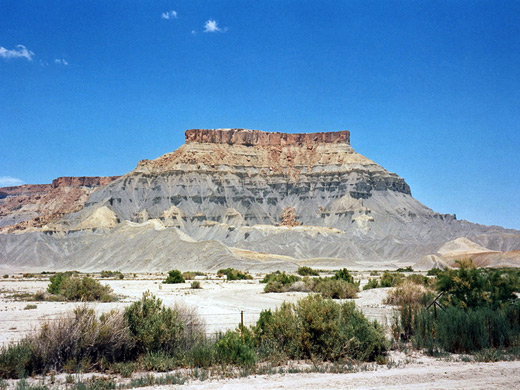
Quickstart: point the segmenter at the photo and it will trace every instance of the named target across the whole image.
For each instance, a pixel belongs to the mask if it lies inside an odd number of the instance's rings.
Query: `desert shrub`
[[[207,368],[211,366],[216,363],[216,354],[215,343],[211,341],[206,339],[202,339],[191,347],[188,351],[187,356],[187,364],[192,367]]]
[[[319,273],[310,267],[306,266],[302,266],[298,268],[297,273],[301,276],[318,276],[319,274]]]
[[[229,330],[220,337],[215,346],[216,354],[218,361],[225,364],[236,364],[242,366],[252,366],[256,363],[257,357],[255,349],[255,343],[251,332],[247,328],[242,328],[242,336],[240,330],[233,331]]]
[[[168,275],[165,281],[163,281],[163,283],[168,284],[173,284],[184,283],[185,281],[184,277],[183,277],[181,272],[178,270],[173,270],[169,271]]]
[[[182,277],[186,280],[191,280],[195,279],[196,275],[196,273],[195,272],[187,271],[182,273]]]
[[[4,274],[3,277],[5,279],[9,278],[9,275],[8,274]]]
[[[194,289],[201,289],[201,285],[200,281],[193,281],[191,284],[191,288]]]
[[[385,303],[393,305],[423,305],[430,303],[434,297],[433,293],[420,284],[416,284],[409,280],[405,280],[402,284],[389,291],[385,300]]]
[[[176,361],[171,355],[159,350],[157,351],[150,351],[146,353],[142,356],[140,360],[140,367],[146,371],[164,372],[173,370],[177,365]]]
[[[466,308],[487,307],[496,308],[506,303],[517,299],[515,292],[519,290],[520,286],[520,281],[518,274],[505,271],[490,269],[476,269],[471,262],[459,262],[460,268],[456,269],[443,271],[437,275],[436,282],[436,288],[440,291],[445,292],[444,300],[445,304]]]
[[[33,355],[30,343],[26,338],[19,343],[0,347],[0,378],[8,379],[11,378],[22,378],[28,375],[32,374],[33,369],[31,363],[33,359]]]
[[[440,350],[455,353],[472,353],[490,348],[497,349],[513,347],[517,349],[520,345],[520,304],[507,305],[502,308],[493,309],[489,307],[483,307],[468,309],[453,306],[446,308],[446,311],[438,311],[436,320],[433,312],[423,309],[417,312],[415,316],[413,330],[413,341],[418,347],[426,348],[428,352],[433,353]]]
[[[108,271],[104,270],[103,272],[102,270],[100,276],[103,278],[113,278],[124,279],[124,274],[123,274],[119,271]]]
[[[170,308],[163,307],[161,300],[153,295],[149,292],[145,292],[140,300],[127,307],[124,314],[131,336],[135,343],[135,349],[138,354],[142,353],[162,351],[172,354],[179,348],[184,332],[184,325],[180,318],[178,313]]]
[[[89,277],[83,277],[79,278],[75,277],[70,277],[62,280],[61,287],[61,294],[66,299],[72,301],[101,301],[106,302],[113,301],[115,297],[111,296],[112,290],[109,286],[103,285],[96,280]]]
[[[227,278],[227,280],[239,280],[252,279],[252,277],[250,274],[231,268],[225,268],[227,269],[222,269],[218,270],[217,275],[220,277],[225,275]]]
[[[282,273],[278,270],[271,273],[266,274],[264,278],[260,280],[260,283],[268,283],[269,280],[277,275],[281,274]]]
[[[358,290],[358,286],[346,281],[343,279],[321,278],[317,280],[317,282],[312,291],[319,293],[325,298],[339,299],[356,298]]]
[[[342,358],[347,358],[359,360],[372,360],[386,351],[387,345],[383,330],[375,323],[369,322],[362,313],[355,309],[355,305],[349,302],[338,304],[331,300],[317,295],[302,299],[296,304],[283,303],[276,311],[263,311],[255,327],[255,336],[260,353],[264,357],[273,356],[284,357],[292,359],[313,358],[320,358],[326,360],[336,360]]]
[[[363,286],[363,290],[378,288],[380,287],[379,282],[379,280],[375,278],[369,278],[368,283]]]
[[[29,304],[25,306],[24,309],[24,310],[28,310],[37,309],[37,305],[35,304]]]
[[[342,269],[337,271],[333,277],[332,278],[332,279],[339,280],[343,280],[347,282],[352,284],[356,284],[353,277],[349,271],[345,268]]]
[[[61,289],[63,281],[70,276],[62,273],[59,273],[52,276],[50,276],[50,282],[48,287],[47,290],[50,294],[61,294]]]
[[[285,292],[289,286],[298,281],[301,280],[298,276],[287,274],[284,272],[275,274],[270,277],[263,291],[267,293],[270,292]]]
[[[399,268],[395,271],[400,272],[412,272],[414,271],[412,267],[413,266],[408,266],[404,268]]]
[[[438,274],[443,272],[443,270],[439,268],[433,268],[427,271],[427,276],[437,276]]]
[[[118,362],[120,363],[115,363],[110,366],[110,370],[114,373],[116,374],[120,374],[122,378],[130,378],[132,375],[137,369],[138,368],[136,363],[134,362]]]
[[[407,276],[406,276],[404,280],[406,283],[406,281],[419,285],[428,286],[431,284],[432,280],[426,276],[419,274],[411,274]]]
[[[79,365],[87,363],[95,366],[100,360],[114,361],[122,359],[126,356],[127,348],[133,344],[122,313],[118,311],[113,311],[102,316],[98,319],[93,310],[81,305],[70,314],[55,321],[45,323],[37,334],[29,340],[33,353],[33,367],[38,372],[45,372],[49,370],[58,371],[67,365],[73,369]]]
[[[380,279],[379,285],[384,288],[387,287],[394,287],[398,285],[403,281],[404,275],[401,273],[391,272],[385,271],[382,275]]]

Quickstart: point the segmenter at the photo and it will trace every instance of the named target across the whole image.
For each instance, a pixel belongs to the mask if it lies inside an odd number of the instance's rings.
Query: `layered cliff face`
[[[61,177],[53,180],[51,184],[35,185],[25,185],[0,188],[0,231],[6,232],[21,231],[31,228],[41,228],[47,224],[58,220],[68,213],[76,212],[82,209],[89,195],[94,191],[118,178],[118,176],[111,177]]]
[[[79,211],[66,214],[59,220],[48,221],[33,228],[31,235],[0,236],[0,265],[27,261],[28,242],[35,242],[38,249],[30,253],[44,264],[90,269],[97,266],[109,268],[111,261],[121,269],[134,270],[183,268],[211,269],[233,265],[249,269],[294,269],[299,263],[321,267],[385,267],[394,262],[414,262],[426,255],[435,254],[449,241],[465,237],[490,250],[511,251],[520,249],[520,232],[458,221],[454,216],[436,213],[413,198],[409,186],[402,178],[354,151],[348,131],[307,134],[270,133],[244,129],[186,130],[186,143],[176,150],[153,160],[141,160],[133,171],[79,198]],[[57,191],[65,183],[73,188],[85,188],[79,178],[56,181]]]
[[[431,214],[432,212],[411,198],[410,189],[404,180],[354,151],[349,144],[349,132],[305,134],[268,133],[250,130],[231,129],[227,130],[187,130],[186,143],[177,150],[152,161],[142,160],[136,169],[111,185],[91,196],[87,205],[106,203],[122,219],[140,221],[144,212],[148,218],[161,218],[163,212],[173,206],[182,213],[182,220],[187,226],[198,225],[205,221],[226,222],[231,216],[238,225],[280,224],[283,210],[287,207],[293,207],[301,224],[348,228],[355,217],[366,216],[361,222],[371,221],[369,204],[376,208],[386,207],[384,198],[375,203],[369,200],[375,196],[389,193],[403,201],[402,207],[416,214]],[[389,211],[395,205],[388,205]]]

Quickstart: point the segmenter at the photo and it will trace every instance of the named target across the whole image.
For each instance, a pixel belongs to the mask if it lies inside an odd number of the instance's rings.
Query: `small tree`
[[[171,284],[184,283],[185,281],[184,277],[183,277],[181,272],[178,270],[171,270],[170,272],[169,270],[168,276],[166,279],[163,283],[167,284]]]

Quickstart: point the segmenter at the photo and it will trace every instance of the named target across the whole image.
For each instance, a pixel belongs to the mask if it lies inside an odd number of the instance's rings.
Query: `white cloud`
[[[219,27],[217,21],[210,19],[206,21],[204,28],[204,32],[225,32],[226,30],[225,28],[224,30]]]
[[[16,186],[24,184],[24,183],[22,180],[8,176],[0,176],[0,187],[12,186]]]
[[[161,14],[161,18],[164,19],[168,20],[171,19],[177,19],[177,13],[175,10],[171,10],[171,11],[164,12]]]
[[[60,65],[67,66],[69,65],[67,61],[64,59],[56,59],[55,58],[54,63]]]
[[[32,51],[28,50],[27,49],[24,45],[17,45],[15,49],[9,50],[3,47],[0,47],[0,57],[3,58],[7,59],[16,58],[24,58],[30,61],[32,61],[34,54]]]

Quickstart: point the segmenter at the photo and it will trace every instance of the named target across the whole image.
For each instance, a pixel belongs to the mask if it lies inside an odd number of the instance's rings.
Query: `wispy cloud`
[[[177,19],[178,17],[178,15],[176,11],[174,10],[170,10],[172,11],[163,12],[161,15],[161,19],[167,19],[165,20],[173,19]]]
[[[217,21],[210,19],[208,20],[207,20],[204,26],[204,32],[225,32],[227,31],[227,27],[223,28],[220,28]]]
[[[0,58],[8,59],[17,58],[24,58],[30,61],[32,61],[34,54],[33,52],[29,50],[23,45],[17,45],[15,49],[10,50],[3,47],[0,47]]]
[[[8,176],[0,176],[0,187],[12,186],[16,186],[24,184],[24,183],[22,180]]]
[[[67,66],[70,64],[64,59],[60,59],[56,58],[58,59],[54,59],[54,63],[60,65]]]

